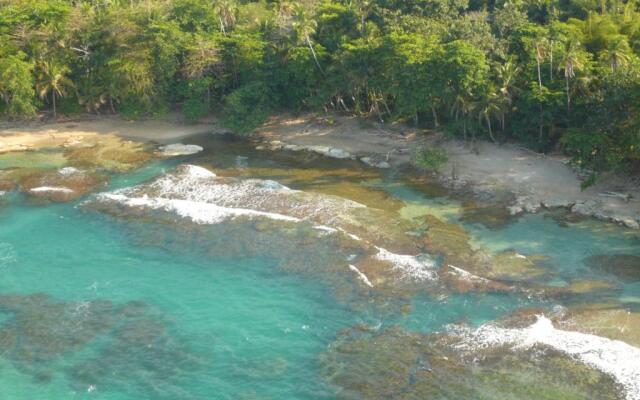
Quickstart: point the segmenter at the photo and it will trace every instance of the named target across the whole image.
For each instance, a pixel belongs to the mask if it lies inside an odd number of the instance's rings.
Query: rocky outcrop
[[[203,147],[197,145],[189,144],[175,143],[173,144],[166,145],[158,147],[158,154],[163,157],[173,157],[178,156],[191,155],[196,154],[203,151]]]
[[[42,200],[57,202],[64,202],[74,200],[79,198],[106,185],[109,180],[107,175],[95,172],[81,170],[71,167],[66,167],[56,171],[36,171],[24,176],[18,181],[18,185],[21,191],[28,196]]]

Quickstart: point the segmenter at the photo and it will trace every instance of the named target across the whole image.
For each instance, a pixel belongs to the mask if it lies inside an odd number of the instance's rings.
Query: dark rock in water
[[[560,328],[572,330],[578,330],[615,340],[622,341],[636,347],[640,347],[640,309],[634,310],[623,304],[599,304],[583,304],[570,308],[562,319],[558,321]]]
[[[615,276],[626,283],[631,283],[640,281],[640,256],[622,254],[624,255],[597,255],[589,257],[584,261],[590,268],[600,270]]]
[[[53,372],[49,370],[44,370],[46,371],[40,371],[40,372],[36,374],[34,378],[37,383],[41,384],[45,384],[50,382],[53,378]]]
[[[109,341],[94,357],[71,368],[71,378],[79,391],[90,386],[110,388],[125,392],[152,394],[153,399],[179,399],[191,397],[178,382],[203,364],[183,345],[170,334],[165,323],[148,314],[141,317],[128,320],[114,331]]]
[[[3,178],[0,175],[0,191],[4,192],[5,191],[9,191],[15,188],[15,182],[12,182],[11,180]]]
[[[377,332],[369,332],[358,329],[348,331],[338,338],[320,358],[325,378],[340,388],[337,397],[341,399],[427,399],[431,400],[494,399],[529,399],[533,400],[582,399],[620,399],[616,383],[607,375],[578,362],[565,354],[543,346],[538,346],[525,350],[515,350],[502,346],[480,349],[471,357],[461,355],[452,343],[454,339],[446,334],[428,335],[406,331],[398,327],[393,327]]]
[[[178,380],[203,365],[195,355],[187,349],[181,340],[169,332],[169,327],[164,318],[142,302],[130,302],[120,306],[104,300],[73,302],[59,302],[42,293],[28,296],[10,295],[0,296],[0,315],[7,316],[0,326],[0,356],[10,361],[19,370],[32,376],[37,383],[45,384],[55,378],[54,371],[61,371],[57,364],[64,356],[77,355],[76,363],[62,370],[69,375],[71,384],[77,391],[85,391],[90,387],[102,387],[132,393],[154,393],[154,398],[187,399],[189,394],[183,393]]]
[[[4,350],[3,355],[11,359],[19,366],[29,367],[35,364],[51,361],[69,351],[83,346],[97,336],[108,331],[113,324],[113,305],[109,302],[104,301],[84,302],[72,302],[68,303],[52,301],[48,296],[40,294],[26,296],[0,296],[0,312],[13,314],[10,318],[4,322],[0,329],[0,347]]]
[[[115,136],[106,135],[99,138],[101,139],[94,143],[81,146],[68,147],[65,151],[64,155],[70,165],[74,167],[85,169],[99,169],[114,172],[126,172],[140,167],[152,159],[153,155],[153,150],[151,145],[143,143],[126,140]]]
[[[549,210],[544,214],[544,218],[549,218],[555,221],[559,226],[563,227],[567,227],[572,224],[579,223],[588,219],[588,217],[580,214],[574,213],[569,210],[565,208],[555,208],[550,210]]]
[[[85,195],[94,190],[105,185],[109,179],[108,175],[90,171],[84,171],[71,167],[67,167],[56,171],[39,171],[23,177],[19,182],[22,192],[32,197],[55,202],[64,202],[73,200]]]
[[[463,205],[463,213],[461,219],[462,221],[481,224],[490,229],[498,229],[502,228],[511,222],[516,218],[511,214],[506,206],[498,204],[481,204],[474,202],[465,202]]]

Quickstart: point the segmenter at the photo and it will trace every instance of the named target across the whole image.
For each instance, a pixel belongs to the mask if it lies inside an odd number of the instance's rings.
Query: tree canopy
[[[384,121],[396,120],[442,129],[452,135],[498,141],[517,140],[541,152],[560,147],[574,156],[575,163],[597,171],[609,169],[637,170],[640,166],[640,12],[635,0],[613,2],[572,0],[305,0],[294,2],[283,0],[0,0],[0,113],[9,118],[28,117],[47,109],[53,114],[94,113],[120,113],[129,117],[156,114],[179,108],[189,122],[218,111],[229,127],[239,132],[249,132],[274,111],[324,110],[366,116]]]

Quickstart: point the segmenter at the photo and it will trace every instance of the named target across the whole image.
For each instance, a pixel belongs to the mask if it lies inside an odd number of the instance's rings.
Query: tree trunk
[[[465,142],[467,141],[467,137],[466,120],[466,116],[464,116],[463,119],[463,137]]]
[[[113,101],[113,97],[111,96],[109,96],[109,98],[110,108],[113,114],[117,114],[116,113]]]
[[[222,32],[224,36],[226,36],[226,32],[223,20],[221,16],[219,16],[219,19],[221,31]]]
[[[537,69],[538,81],[540,89],[542,89],[541,71],[540,58],[538,47],[536,44],[536,50],[537,54],[536,55]]]
[[[570,95],[569,76],[565,76],[566,87],[567,105],[567,112],[570,112],[570,106],[571,102]]]
[[[553,43],[551,40],[550,45],[550,66],[549,70],[550,78],[551,82],[553,79]]]
[[[472,132],[472,150],[475,154],[479,154],[476,138],[476,129],[473,129]]]
[[[309,48],[311,52],[315,62],[320,72],[324,74],[324,72],[318,61],[315,51],[308,35],[306,35],[305,38]]]
[[[491,124],[491,120],[489,116],[490,115],[485,115],[485,117],[487,124],[489,135],[492,141],[492,142],[496,143],[496,141],[493,135],[492,127]]]
[[[56,98],[55,91],[52,91],[52,99],[53,111],[54,119],[58,118],[57,117],[56,102]]]
[[[542,144],[543,128],[543,108],[542,104],[540,104],[539,109],[539,129],[538,140],[540,144]]]
[[[391,112],[389,107],[385,99],[383,94],[381,94],[382,100],[381,100],[383,104],[388,115],[391,116]]]
[[[384,123],[384,120],[380,111],[379,106],[377,101],[374,101],[373,105],[376,112],[381,123]]]
[[[436,128],[439,127],[438,116],[437,117],[437,112],[435,108],[436,107],[431,106],[432,113],[434,120],[434,124]]]

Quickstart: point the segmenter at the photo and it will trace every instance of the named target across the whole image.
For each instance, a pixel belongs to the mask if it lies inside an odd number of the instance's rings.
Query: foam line
[[[592,367],[614,377],[623,389],[627,400],[640,400],[640,349],[623,342],[585,333],[556,329],[550,320],[544,316],[538,316],[537,321],[529,327],[518,329],[501,328],[493,324],[486,324],[474,330],[466,330],[462,329],[457,332],[464,339],[456,347],[472,351],[481,347],[511,345],[515,349],[527,349],[539,344],[545,345],[563,352]]]

